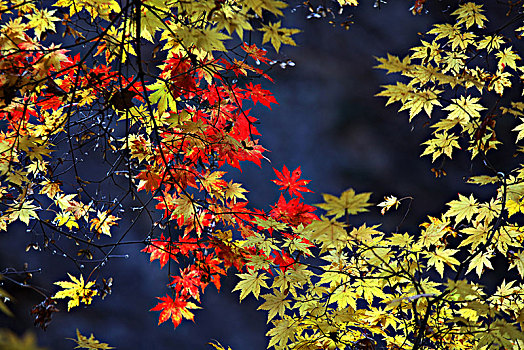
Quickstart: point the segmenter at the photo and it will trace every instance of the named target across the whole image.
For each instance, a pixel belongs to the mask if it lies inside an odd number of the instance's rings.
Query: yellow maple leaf
[[[460,148],[458,141],[458,136],[452,134],[448,134],[445,130],[441,133],[435,133],[434,138],[422,143],[427,146],[421,156],[428,155],[432,154],[432,163],[440,156],[444,154],[450,158],[452,158],[453,147]]]
[[[468,273],[473,269],[474,269],[480,279],[482,273],[485,267],[486,268],[493,269],[493,267],[490,261],[490,260],[493,256],[492,252],[488,250],[488,251],[481,254],[478,254],[471,260],[466,273]]]
[[[369,211],[365,208],[373,205],[368,202],[371,195],[371,192],[356,194],[352,188],[342,193],[343,194],[339,197],[327,194],[323,194],[324,203],[318,204],[316,206],[327,211],[327,215],[337,218],[341,217],[347,214],[356,214],[362,212]]]
[[[266,294],[261,296],[266,300],[263,304],[259,306],[258,310],[268,310],[268,323],[272,319],[278,314],[281,318],[284,315],[286,308],[289,308],[290,300],[286,300],[286,295],[278,290],[274,290],[274,294]]]
[[[65,195],[67,194],[58,193],[54,199],[55,204],[61,208],[59,209],[66,210],[71,206],[73,199],[76,195],[77,194],[73,194]]]
[[[340,6],[350,5],[351,6],[357,6],[358,4],[358,0],[337,0]]]
[[[88,337],[81,334],[78,329],[76,331],[77,339],[70,338],[66,338],[69,340],[73,340],[78,345],[73,349],[90,349],[94,350],[95,349],[99,350],[114,349],[114,347],[110,347],[107,343],[101,343],[97,340],[95,339],[93,334],[92,333],[88,339]]]
[[[457,99],[451,99],[453,103],[442,109],[450,112],[447,119],[458,119],[461,125],[465,125],[472,119],[481,119],[480,111],[487,109],[481,105],[477,102],[481,99],[479,97],[462,96]]]
[[[488,91],[492,91],[493,89],[498,95],[502,96],[504,89],[505,88],[510,88],[512,85],[510,78],[513,76],[510,73],[501,71],[502,70],[498,70],[493,76],[488,86]]]
[[[61,183],[56,181],[55,182],[46,180],[40,184],[44,186],[42,188],[39,193],[40,194],[45,194],[51,199],[53,199],[56,194],[61,191],[60,186]]]
[[[489,53],[495,49],[496,50],[500,49],[500,45],[504,43],[505,42],[502,36],[498,35],[490,36],[492,35],[487,35],[482,38],[477,44],[477,49],[481,50],[482,49],[486,49],[488,53]]]
[[[459,9],[453,12],[452,15],[456,15],[458,20],[458,24],[465,24],[466,28],[470,28],[472,25],[476,24],[480,28],[484,28],[484,23],[488,19],[480,13],[484,11],[482,8],[483,5],[479,5],[469,2],[464,4],[460,5]]]
[[[9,218],[10,222],[12,222],[18,219],[23,222],[27,225],[29,225],[29,221],[32,217],[38,219],[38,213],[35,211],[42,208],[36,206],[32,204],[32,201],[25,201],[20,204],[17,204],[7,210],[9,214]]]
[[[498,64],[498,68],[499,70],[503,70],[506,66],[508,66],[514,70],[517,70],[516,61],[520,60],[520,56],[515,52],[511,50],[511,46],[501,51],[498,52],[494,55],[499,59]]]
[[[4,328],[0,330],[0,349],[13,350],[44,350],[49,349],[38,346],[37,341],[37,337],[33,332],[27,331],[23,336],[19,336],[15,333],[10,330]]]
[[[82,275],[80,275],[80,279],[75,278],[75,277],[68,273],[68,275],[72,282],[66,281],[60,281],[53,283],[63,288],[64,289],[58,292],[52,297],[58,299],[71,298],[68,302],[68,311],[72,308],[78,306],[81,302],[87,305],[91,304],[93,296],[97,295],[99,291],[91,289],[94,285],[96,283],[92,281],[85,283]]]
[[[227,349],[221,344],[217,341],[215,340],[214,339],[215,343],[209,342],[211,343],[207,343],[212,346],[217,350],[232,350],[231,347],[228,346]]]
[[[387,74],[400,72],[404,73],[405,72],[409,72],[411,68],[410,61],[410,57],[408,56],[401,60],[399,57],[392,55],[388,53],[386,58],[377,58],[375,59],[381,63],[373,68],[375,68],[387,70]]]
[[[428,252],[424,254],[428,257],[428,265],[434,266],[438,273],[439,273],[442,278],[444,274],[444,263],[451,267],[460,263],[457,259],[451,256],[460,251],[456,249],[447,249],[439,247],[433,252]]]
[[[449,208],[445,215],[447,217],[455,217],[455,224],[459,223],[463,220],[471,221],[474,214],[476,214],[479,210],[479,206],[476,200],[471,193],[469,198],[459,193],[459,200],[454,200],[448,203]]]
[[[57,214],[53,221],[57,226],[61,226],[65,225],[70,231],[74,227],[78,229],[79,227],[78,223],[76,222],[75,218],[68,213],[60,212],[62,213]]]
[[[274,23],[269,23],[269,25],[263,25],[260,31],[264,33],[263,35],[262,42],[263,44],[270,41],[273,46],[277,52],[279,51],[281,44],[285,44],[295,46],[297,45],[291,37],[291,35],[301,32],[298,29],[284,28],[281,27],[281,21]]]
[[[243,188],[242,188],[241,184],[237,183],[235,183],[231,180],[227,185],[224,190],[225,192],[225,197],[228,199],[232,199],[235,203],[237,199],[240,199],[247,200],[243,193],[248,191]]]
[[[268,348],[270,348],[278,343],[279,347],[277,348],[283,348],[288,342],[288,340],[294,340],[296,332],[296,328],[294,320],[288,317],[277,321],[273,321],[274,327],[265,334],[271,337],[269,343]]]
[[[522,123],[513,129],[511,130],[513,131],[517,131],[518,133],[517,137],[516,142],[519,142],[523,137],[524,139],[524,118],[520,118],[520,119]]]
[[[111,226],[117,225],[116,221],[121,219],[117,217],[109,214],[109,210],[103,212],[99,211],[97,213],[97,218],[91,219],[91,223],[90,228],[91,230],[95,229],[98,234],[103,234],[111,236],[110,229]]]
[[[412,93],[406,100],[398,111],[409,110],[409,121],[411,122],[412,119],[423,110],[424,110],[430,118],[434,106],[441,106],[437,96],[443,91],[430,88],[422,90],[418,91]],[[430,78],[427,79],[429,82]]]
[[[381,214],[384,215],[386,211],[387,211],[394,207],[396,210],[400,204],[400,201],[395,196],[391,195],[392,196],[386,196],[384,197],[384,201],[378,204],[377,206],[381,207]]]
[[[240,297],[241,302],[250,292],[254,295],[257,300],[260,293],[260,287],[269,288],[264,280],[268,278],[264,275],[256,272],[252,272],[250,273],[243,273],[236,275],[242,279],[235,287],[232,291],[241,290]]]
[[[511,269],[515,267],[517,267],[519,274],[521,278],[524,278],[524,250],[517,252],[512,258],[509,269]]]
[[[39,10],[41,9],[37,9],[32,13],[25,16],[29,19],[29,26],[34,29],[35,35],[39,41],[40,40],[41,34],[46,31],[51,31],[56,32],[56,28],[54,22],[60,21],[60,18],[52,16],[57,10],[51,10],[49,11],[45,9]]]

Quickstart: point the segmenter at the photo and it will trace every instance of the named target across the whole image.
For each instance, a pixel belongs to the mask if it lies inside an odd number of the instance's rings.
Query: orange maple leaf
[[[166,239],[162,233],[160,239],[156,239],[152,240],[150,244],[140,252],[150,253],[150,260],[151,262],[159,258],[161,269],[166,265],[170,258],[177,261],[176,256],[178,249],[172,245],[169,237]]]
[[[157,304],[154,308],[150,309],[150,311],[161,311],[158,324],[159,325],[169,319],[171,319],[175,328],[180,324],[183,318],[188,319],[194,321],[194,314],[187,309],[196,309],[201,308],[191,302],[185,301],[181,299],[177,296],[174,301],[169,295],[166,294],[166,297],[160,297],[156,298],[163,302]]]

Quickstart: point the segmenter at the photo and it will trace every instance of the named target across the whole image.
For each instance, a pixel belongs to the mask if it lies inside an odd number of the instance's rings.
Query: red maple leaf
[[[255,44],[249,45],[245,43],[244,43],[241,48],[252,58],[257,62],[257,63],[262,62],[267,64],[270,60],[266,57],[264,56],[267,54],[267,50],[263,49],[259,49]]]
[[[275,98],[272,94],[271,91],[267,90],[261,88],[261,84],[254,85],[250,83],[246,85],[246,91],[245,95],[253,101],[255,105],[259,102],[270,109],[271,109],[271,103],[279,104],[278,103]]]
[[[286,190],[286,188],[291,196],[295,195],[298,197],[303,198],[300,192],[312,192],[312,191],[303,186],[307,185],[311,180],[299,180],[301,175],[301,171],[300,166],[291,173],[284,164],[282,172],[280,172],[274,168],[273,169],[279,180],[271,180],[276,184],[280,186],[279,190]]]
[[[289,224],[295,227],[301,224],[307,225],[314,220],[318,220],[318,217],[314,214],[315,208],[311,206],[301,202],[299,198],[292,198],[288,203],[284,198],[282,193],[278,201],[272,208],[270,215],[275,219]]]
[[[172,276],[173,280],[170,285],[180,294],[187,298],[192,297],[200,302],[200,290],[203,286],[201,275],[198,270],[188,267],[183,270],[180,270],[180,276]]]
[[[193,321],[194,317],[193,313],[188,310],[191,309],[198,309],[199,307],[193,303],[186,301],[182,299],[177,295],[174,301],[170,296],[166,294],[166,297],[156,297],[163,302],[157,304],[154,308],[150,309],[150,311],[160,311],[158,326],[169,319],[171,319],[175,328],[180,324],[183,318],[188,319]]]
[[[178,248],[172,245],[169,238],[166,239],[162,233],[160,239],[155,239],[150,242],[148,246],[140,252],[150,253],[150,260],[151,262],[159,258],[161,269],[166,265],[170,258],[177,261],[176,256],[178,252]]]
[[[286,272],[289,269],[293,267],[293,266],[296,262],[294,258],[292,256],[285,252],[274,251],[274,257],[271,257],[268,259],[273,260],[274,265],[278,265],[282,272]]]

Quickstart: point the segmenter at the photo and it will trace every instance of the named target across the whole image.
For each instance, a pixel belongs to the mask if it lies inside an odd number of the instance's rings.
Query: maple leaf
[[[253,85],[250,81],[250,83],[246,85],[246,94],[245,92],[246,97],[251,99],[255,105],[259,102],[270,109],[271,109],[271,103],[279,104],[278,103],[275,98],[269,90],[262,89],[261,84]]]
[[[510,269],[517,267],[519,274],[521,278],[524,278],[524,250],[515,253],[511,260]]]
[[[285,44],[295,46],[297,45],[291,37],[291,35],[301,32],[297,29],[281,28],[281,21],[274,23],[269,23],[269,25],[262,25],[260,31],[264,33],[262,41],[263,44],[271,40],[271,43],[278,53],[281,44]]]
[[[73,199],[76,195],[77,194],[71,194],[67,195],[60,193],[58,193],[54,199],[55,204],[61,208],[59,209],[66,210],[71,206]]]
[[[43,185],[43,186],[39,193],[40,194],[45,194],[51,199],[53,199],[56,194],[57,193],[61,191],[60,187],[61,183],[59,182],[45,181],[40,184]]]
[[[177,296],[174,301],[167,293],[165,297],[156,297],[163,302],[157,304],[154,308],[150,309],[150,311],[161,311],[158,324],[159,325],[171,318],[171,320],[175,328],[180,324],[183,318],[193,321],[194,317],[193,313],[188,310],[191,309],[199,309],[200,307],[191,302],[184,301],[184,300]]]
[[[92,281],[85,283],[82,275],[80,275],[80,279],[78,279],[68,273],[68,275],[73,282],[64,281],[60,281],[53,283],[63,288],[64,290],[59,291],[52,297],[58,299],[70,298],[71,300],[68,301],[68,311],[74,307],[79,306],[80,302],[87,304],[85,305],[91,304],[93,296],[97,295],[98,291],[90,288],[94,287],[95,282]]]
[[[480,5],[470,2],[464,4],[460,5],[459,9],[455,10],[452,14],[457,16],[458,20],[457,24],[465,24],[466,28],[470,28],[473,24],[477,24],[478,28],[484,28],[484,23],[488,19],[480,13],[484,11],[482,8],[483,5]]]
[[[481,98],[473,98],[469,96],[466,97],[462,96],[457,99],[452,99],[453,103],[442,109],[450,112],[449,116],[448,114],[448,119],[455,119],[459,120],[462,125],[466,124],[472,119],[480,119],[481,117],[479,112],[486,109],[486,108],[481,105],[477,103]]]
[[[517,131],[518,133],[517,137],[516,142],[519,142],[523,137],[524,139],[524,118],[520,118],[520,119],[522,123],[513,129],[511,130],[513,131]]]
[[[178,249],[171,244],[171,240],[168,236],[167,240],[162,233],[160,239],[154,239],[140,252],[150,253],[150,262],[159,259],[161,269],[166,265],[170,258],[177,261],[176,256]]]
[[[300,192],[313,192],[305,187],[311,180],[299,180],[301,175],[301,171],[300,166],[291,173],[284,164],[282,172],[281,172],[274,168],[273,169],[279,180],[270,180],[280,186],[279,190],[287,190],[291,196],[296,195],[297,197],[304,198]]]
[[[459,200],[454,200],[448,203],[449,208],[445,215],[447,217],[454,216],[456,225],[462,221],[462,220],[467,219],[467,221],[471,221],[474,214],[475,214],[479,211],[479,207],[476,200],[471,193],[469,198],[463,195],[459,194]]]
[[[286,295],[282,293],[282,292],[278,290],[274,290],[274,294],[266,294],[261,296],[266,301],[257,309],[268,310],[268,324],[271,319],[273,319],[277,314],[281,317],[283,317],[285,312],[286,308],[289,308],[290,300],[286,300]]]
[[[32,332],[28,331],[22,336],[17,336],[17,334],[6,328],[2,328],[0,331],[0,348],[7,350],[45,350],[49,349],[38,346],[37,341],[36,335]]]
[[[29,221],[32,217],[38,219],[38,215],[36,210],[42,209],[32,204],[33,201],[25,201],[20,204],[17,204],[6,211],[11,214],[9,214],[9,218],[11,222],[18,219],[27,225],[29,225]]]
[[[517,70],[516,61],[520,60],[520,56],[518,54],[511,50],[511,46],[501,51],[497,52],[495,55],[498,59],[499,57],[498,66],[499,70],[503,70],[506,66],[508,66],[514,70]]]
[[[347,214],[355,214],[367,211],[366,207],[373,205],[368,202],[371,195],[370,192],[355,194],[354,189],[349,189],[342,193],[342,194],[339,198],[335,196],[327,194],[323,194],[324,203],[315,205],[327,211],[327,215],[338,218]]]
[[[184,297],[192,297],[200,303],[200,293],[199,288],[205,288],[205,287],[202,281],[203,277],[198,270],[192,269],[188,266],[185,270],[180,270],[180,276],[173,276],[173,280],[170,285],[174,286],[175,291]]]
[[[97,213],[97,218],[91,219],[91,223],[90,228],[91,230],[95,229],[98,234],[105,234],[111,238],[110,227],[118,224],[115,222],[121,218],[109,214],[109,210],[103,212],[99,211]]]
[[[114,349],[114,347],[110,347],[107,343],[101,343],[97,340],[95,339],[93,334],[91,334],[89,338],[81,334],[78,329],[76,331],[77,339],[70,338],[66,338],[66,339],[74,341],[77,345],[74,349],[90,349],[94,350],[97,349],[99,350]]]
[[[358,0],[337,0],[340,6],[350,5],[351,6],[358,6]]]
[[[493,35],[495,36],[488,35],[479,41],[477,45],[477,49],[486,49],[488,53],[492,52],[494,50],[499,50],[501,45],[505,42],[503,37],[499,35]]]
[[[497,93],[502,96],[505,87],[506,88],[510,88],[512,85],[510,78],[513,76],[510,73],[499,70],[493,76],[488,86],[488,91],[492,91],[493,90]]]
[[[49,11],[45,9],[39,10],[41,9],[36,9],[33,13],[25,16],[29,19],[28,25],[34,29],[35,35],[39,41],[40,40],[41,34],[47,30],[51,31],[56,32],[56,28],[53,22],[60,21],[60,19],[52,15],[57,11],[55,10],[51,10]]]
[[[64,224],[70,231],[74,227],[78,229],[80,227],[79,226],[74,217],[73,217],[68,213],[60,212],[62,213],[57,214],[53,221],[55,223],[59,226],[63,226]]]
[[[242,279],[235,287],[232,291],[241,290],[240,297],[241,302],[249,293],[253,293],[256,299],[258,299],[260,292],[260,287],[269,288],[264,280],[268,278],[264,275],[256,272],[249,273],[243,273],[236,275]]]
[[[94,211],[90,206],[90,205],[75,201],[71,201],[70,204],[72,205],[65,210],[72,213],[76,220],[83,218],[88,222],[89,215],[88,213],[92,211]]]
[[[396,209],[397,209],[400,204],[400,202],[397,198],[397,197],[390,195],[392,196],[386,196],[384,197],[384,201],[378,204],[377,206],[382,207],[381,212],[382,215],[384,215],[386,211],[387,211],[393,207]]]
[[[306,225],[319,218],[314,214],[315,208],[311,206],[301,202],[299,198],[292,198],[288,203],[282,194],[281,194],[278,201],[272,208],[270,215],[277,220],[282,222],[287,223],[295,227],[301,224]]]
[[[214,339],[215,343],[210,343],[212,342],[208,343],[208,344],[212,346],[217,350],[232,350],[231,347],[228,346],[227,349],[217,341],[215,340]]]
[[[13,300],[12,296],[11,296],[4,290],[0,288],[0,311],[9,316],[14,316],[5,303],[8,300]],[[3,278],[1,274],[0,275],[0,281]]]
[[[408,72],[411,68],[411,64],[410,66],[411,61],[409,56],[407,56],[401,61],[399,57],[392,55],[388,53],[386,58],[380,58],[376,57],[376,60],[382,63],[374,67],[375,68],[387,70],[387,74],[395,73],[400,72]]]
[[[237,183],[235,183],[231,180],[229,183],[225,184],[223,191],[226,199],[232,199],[234,203],[238,199],[248,200],[247,199],[243,193],[248,192],[248,191],[243,188],[242,188],[241,184]]]
[[[473,222],[473,227],[467,227],[460,231],[468,235],[468,237],[462,241],[458,247],[462,247],[471,244],[471,249],[476,249],[478,245],[486,243],[486,240],[488,236],[491,226],[487,226],[477,221]]]
[[[447,155],[451,160],[452,156],[453,148],[460,148],[458,141],[458,136],[453,134],[449,134],[445,131],[441,133],[435,133],[434,138],[423,143],[423,144],[428,146],[420,156],[428,155],[432,154],[432,162],[434,162],[437,158],[443,154]]]
[[[265,334],[271,337],[269,343],[268,348],[270,348],[278,343],[280,349],[284,347],[290,339],[293,340],[295,336],[296,332],[296,326],[294,326],[294,320],[287,317],[278,321],[273,321],[274,327]]]
[[[267,55],[267,50],[263,49],[259,49],[255,44],[249,45],[248,44],[244,42],[242,46],[241,47],[249,56],[255,60],[258,65],[261,61],[262,62],[267,64],[270,61],[269,58],[265,57],[266,53]]]
[[[493,256],[492,252],[488,250],[489,251],[478,254],[471,260],[466,273],[469,273],[473,268],[476,272],[479,278],[480,278],[483,271],[485,267],[491,269],[493,269],[493,267],[490,261],[490,260]]]
[[[455,249],[447,249],[439,247],[433,252],[428,252],[424,254],[428,257],[428,265],[434,266],[437,271],[442,278],[444,274],[444,262],[448,265],[453,268],[453,265],[457,265],[460,263],[457,259],[451,256],[460,251]]]

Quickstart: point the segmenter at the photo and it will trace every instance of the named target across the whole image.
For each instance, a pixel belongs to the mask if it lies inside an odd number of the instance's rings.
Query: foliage
[[[35,333],[27,332],[21,337],[19,337],[14,333],[7,329],[0,329],[0,349],[5,350],[45,350],[45,348],[40,347],[37,345]]]
[[[285,3],[278,0],[214,1],[84,1],[58,0],[52,7],[39,3],[4,0],[0,3],[0,200],[0,230],[19,221],[35,233],[27,249],[60,252],[77,267],[69,280],[53,283],[61,288],[50,297],[43,288],[29,285],[30,271],[23,282],[8,278],[41,294],[45,299],[33,309],[36,326],[48,327],[58,299],[68,299],[67,310],[111,293],[112,281],[109,266],[117,248],[134,244],[167,271],[167,292],[150,311],[160,311],[158,324],[171,320],[175,328],[185,319],[192,320],[208,285],[221,289],[221,280],[233,267],[239,280],[235,288],[241,301],[252,294],[268,314],[268,349],[373,349],[378,346],[393,349],[521,349],[524,345],[523,320],[524,306],[524,231],[518,220],[524,212],[524,169],[521,164],[501,172],[492,160],[503,145],[513,146],[517,158],[524,149],[516,145],[524,138],[524,105],[516,94],[524,68],[519,63],[518,45],[509,40],[508,30],[523,33],[521,7],[508,4],[509,24],[491,30],[483,6],[469,1],[454,7],[449,23],[435,24],[408,56],[378,58],[378,68],[401,75],[397,84],[387,85],[376,95],[388,98],[386,104],[399,102],[413,123],[423,111],[432,130],[421,154],[441,163],[433,170],[437,176],[445,175],[444,161],[465,150],[472,162],[480,161],[488,173],[468,178],[468,183],[487,187],[488,197],[461,193],[436,216],[429,216],[416,232],[391,232],[377,224],[355,224],[354,216],[374,209],[370,192],[345,191],[339,196],[327,194],[315,207],[306,203],[302,193],[311,192],[300,169],[274,169],[281,196],[269,209],[253,208],[246,195],[248,191],[232,177],[245,161],[260,165],[268,159],[258,137],[253,107],[259,104],[270,109],[278,101],[263,85],[273,64],[262,45],[269,43],[277,53],[283,45],[293,45],[297,29],[283,27]],[[510,271],[493,285],[482,285],[481,276],[498,263]],[[109,345],[77,332],[77,348],[110,349]],[[389,195],[379,205],[382,215],[401,206],[404,199]],[[35,339],[28,335],[22,340],[4,331],[5,342],[23,342],[36,349]],[[130,239],[139,220],[147,221],[150,230]],[[513,138],[500,138],[500,124],[512,123]],[[312,15],[337,12],[306,3]],[[98,158],[96,175],[90,169],[89,153]],[[426,1],[415,1],[413,13],[421,13]],[[358,5],[357,1],[340,0],[332,6]],[[224,350],[218,341],[210,346]],[[9,313],[3,301],[0,310]]]

